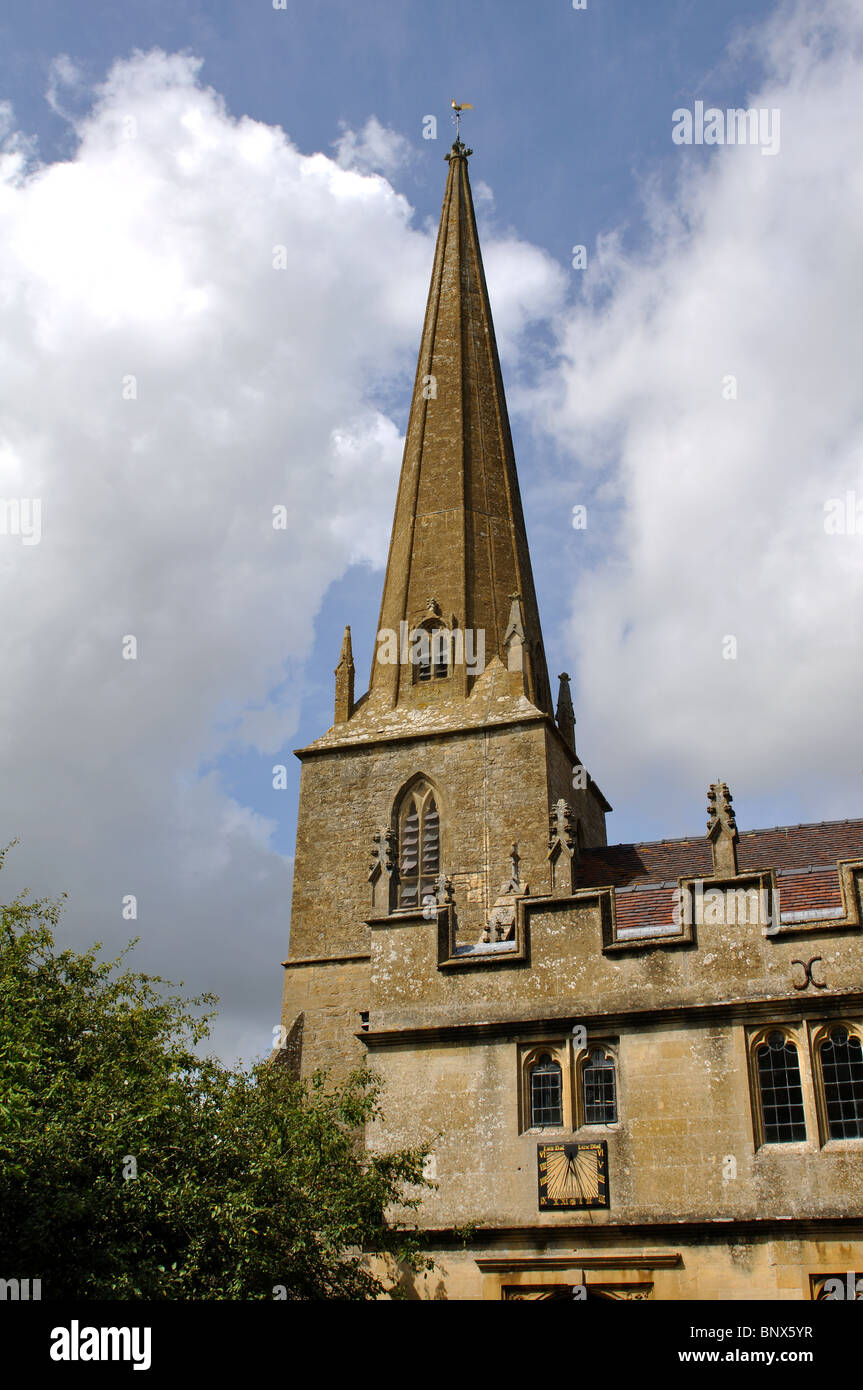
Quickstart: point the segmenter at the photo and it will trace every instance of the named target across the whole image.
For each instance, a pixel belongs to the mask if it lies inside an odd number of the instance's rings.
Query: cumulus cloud
[[[41,540],[28,545],[7,506],[0,546],[4,599],[4,678],[0,688],[0,745],[4,790],[1,841],[21,837],[3,872],[4,897],[26,884],[41,895],[69,891],[64,931],[82,944],[100,936],[112,952],[137,934],[137,964],[223,998],[216,1043],[227,1055],[265,1051],[280,1009],[280,962],[287,950],[292,863],[274,848],[275,828],[295,812],[272,786],[272,767],[290,758],[303,671],[323,595],[351,563],[383,564],[402,445],[399,429],[375,400],[381,381],[411,380],[432,256],[432,235],[412,227],[412,209],[384,178],[361,172],[359,150],[398,153],[401,141],[372,121],[339,159],[303,154],[280,129],[229,115],[221,96],[203,83],[197,59],[155,51],[116,63],[71,125],[77,146],[65,162],[43,165],[5,107],[6,142],[0,153],[0,375],[5,395],[0,438],[0,499],[41,507]],[[52,91],[80,83],[80,74],[60,63]],[[227,779],[226,756],[243,761],[242,793]],[[520,300],[511,313],[515,332],[531,315]],[[137,918],[122,917],[126,896],[137,897]]]
[[[389,176],[395,173],[410,161],[412,149],[409,141],[399,133],[384,127],[373,114],[358,133],[342,122],[342,133],[334,143],[337,163],[342,167],[354,169],[364,173],[380,172]]]
[[[708,781],[722,774],[738,797],[741,824],[863,815],[860,703],[863,686],[863,523],[854,534],[825,531],[830,501],[852,495],[863,505],[863,407],[858,366],[863,354],[863,297],[859,253],[863,206],[863,13],[843,0],[786,8],[746,35],[747,57],[763,62],[764,80],[745,105],[781,110],[781,153],[768,159],[753,147],[673,150],[681,169],[673,200],[649,193],[647,245],[629,255],[613,231],[599,240],[585,276],[583,300],[558,319],[559,370],[534,398],[535,415],[549,423],[569,462],[558,483],[568,501],[589,504],[587,530],[571,533],[583,563],[567,633],[578,662],[577,712],[595,774],[614,800],[629,801],[625,833],[682,833],[697,827],[699,798]],[[712,106],[734,105],[713,87],[693,95]]]
[[[498,347],[508,366],[508,404],[512,407],[520,403],[518,383],[530,364],[518,359],[520,343],[531,325],[550,323],[559,312],[567,290],[567,277],[556,261],[542,249],[522,241],[511,233],[494,238],[483,237],[483,258]]]

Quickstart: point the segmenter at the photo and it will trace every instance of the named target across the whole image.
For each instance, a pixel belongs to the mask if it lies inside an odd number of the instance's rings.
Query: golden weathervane
[[[465,110],[470,110],[474,109],[471,103],[458,103],[452,98],[451,105],[455,114],[453,118],[456,125],[456,140],[460,141],[460,125],[461,113]]]

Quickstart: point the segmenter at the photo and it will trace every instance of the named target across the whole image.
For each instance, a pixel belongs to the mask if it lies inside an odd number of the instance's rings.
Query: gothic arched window
[[[615,1123],[617,1119],[617,1109],[614,1060],[604,1047],[591,1049],[582,1066],[583,1120],[585,1125]]]
[[[797,1048],[781,1030],[770,1031],[765,1040],[756,1049],[757,1070],[762,1123],[763,1143],[783,1143],[806,1140],[806,1128],[802,1089]]]
[[[440,873],[440,819],[434,791],[427,783],[421,782],[412,788],[404,798],[399,818],[399,906],[403,908],[422,906],[424,898],[435,893],[436,881]]]
[[[859,1039],[842,1026],[833,1026],[818,1048],[829,1139],[863,1138],[863,1048]]]
[[[562,1072],[560,1064],[552,1058],[551,1053],[543,1053],[529,1070],[530,1127],[539,1128],[552,1126],[559,1127],[563,1125],[563,1095]]]

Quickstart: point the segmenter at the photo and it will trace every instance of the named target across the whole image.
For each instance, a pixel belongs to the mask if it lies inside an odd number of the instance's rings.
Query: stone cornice
[[[353,954],[324,957],[301,957],[293,959],[289,958],[281,963],[286,968],[302,966],[335,964],[362,961],[370,961],[370,953],[355,953]]]
[[[390,731],[351,738],[346,737],[324,745],[320,740],[293,751],[294,755],[301,761],[315,757],[332,755],[344,751],[377,750],[388,745],[416,741],[446,740],[516,727],[542,724],[552,729],[565,748],[565,743],[551,716],[537,709],[534,713],[515,714],[501,718],[462,724],[452,727],[407,729],[402,731]]]
[[[554,1032],[568,1031],[573,1022],[608,1033],[625,1028],[728,1021],[753,1023],[766,1019],[781,1022],[809,1015],[840,1016],[850,1010],[863,1008],[863,990],[824,995],[760,997],[722,1001],[706,1004],[680,1004],[657,1008],[590,1013],[583,1010],[529,1018],[512,1017],[493,1021],[475,1021],[453,1024],[433,1024],[403,1029],[372,1030],[356,1034],[372,1049],[406,1046],[416,1042],[445,1042],[516,1037],[520,1039],[543,1038]]]
[[[628,1252],[620,1251],[600,1254],[576,1251],[562,1255],[526,1256],[522,1254],[476,1257],[476,1264],[484,1272],[521,1272],[559,1270],[574,1268],[596,1269],[600,1268],[641,1269],[670,1268],[680,1265],[683,1257],[679,1251]]]
[[[810,1237],[823,1240],[832,1233],[863,1238],[863,1218],[856,1216],[789,1217],[719,1219],[687,1218],[672,1222],[664,1220],[622,1224],[584,1225],[540,1225],[475,1228],[468,1234],[460,1228],[419,1228],[427,1246],[461,1247],[466,1250],[503,1245],[509,1249],[499,1256],[476,1257],[476,1263],[488,1273],[495,1264],[506,1270],[538,1268],[536,1261],[546,1259],[561,1261],[557,1268],[580,1265],[584,1268],[607,1266],[650,1267],[635,1261],[653,1259],[655,1267],[671,1267],[680,1261],[680,1251],[636,1251],[628,1255],[625,1247],[597,1255],[576,1249],[586,1243],[606,1245],[613,1239],[629,1242],[655,1242],[663,1238],[676,1246],[706,1239],[727,1244],[740,1237],[781,1238]],[[564,1255],[537,1256],[534,1251],[540,1241],[546,1247],[571,1246]],[[519,1254],[518,1246],[524,1246],[524,1254]]]

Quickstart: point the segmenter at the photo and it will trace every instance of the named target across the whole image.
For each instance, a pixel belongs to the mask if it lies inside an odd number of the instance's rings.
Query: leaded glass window
[[[532,1127],[563,1126],[563,1114],[562,1071],[560,1065],[548,1054],[543,1054],[530,1069],[530,1122]]]
[[[859,1038],[850,1034],[846,1028],[837,1025],[831,1029],[827,1039],[819,1047],[829,1139],[863,1138],[863,1049]]]
[[[806,1130],[802,1091],[797,1049],[780,1031],[774,1030],[757,1049],[757,1063],[760,1092],[764,1143],[784,1143],[806,1140]]]
[[[591,1050],[582,1068],[582,1078],[584,1117],[584,1124],[598,1124],[613,1123],[617,1121],[617,1113],[614,1060],[602,1047]]]

